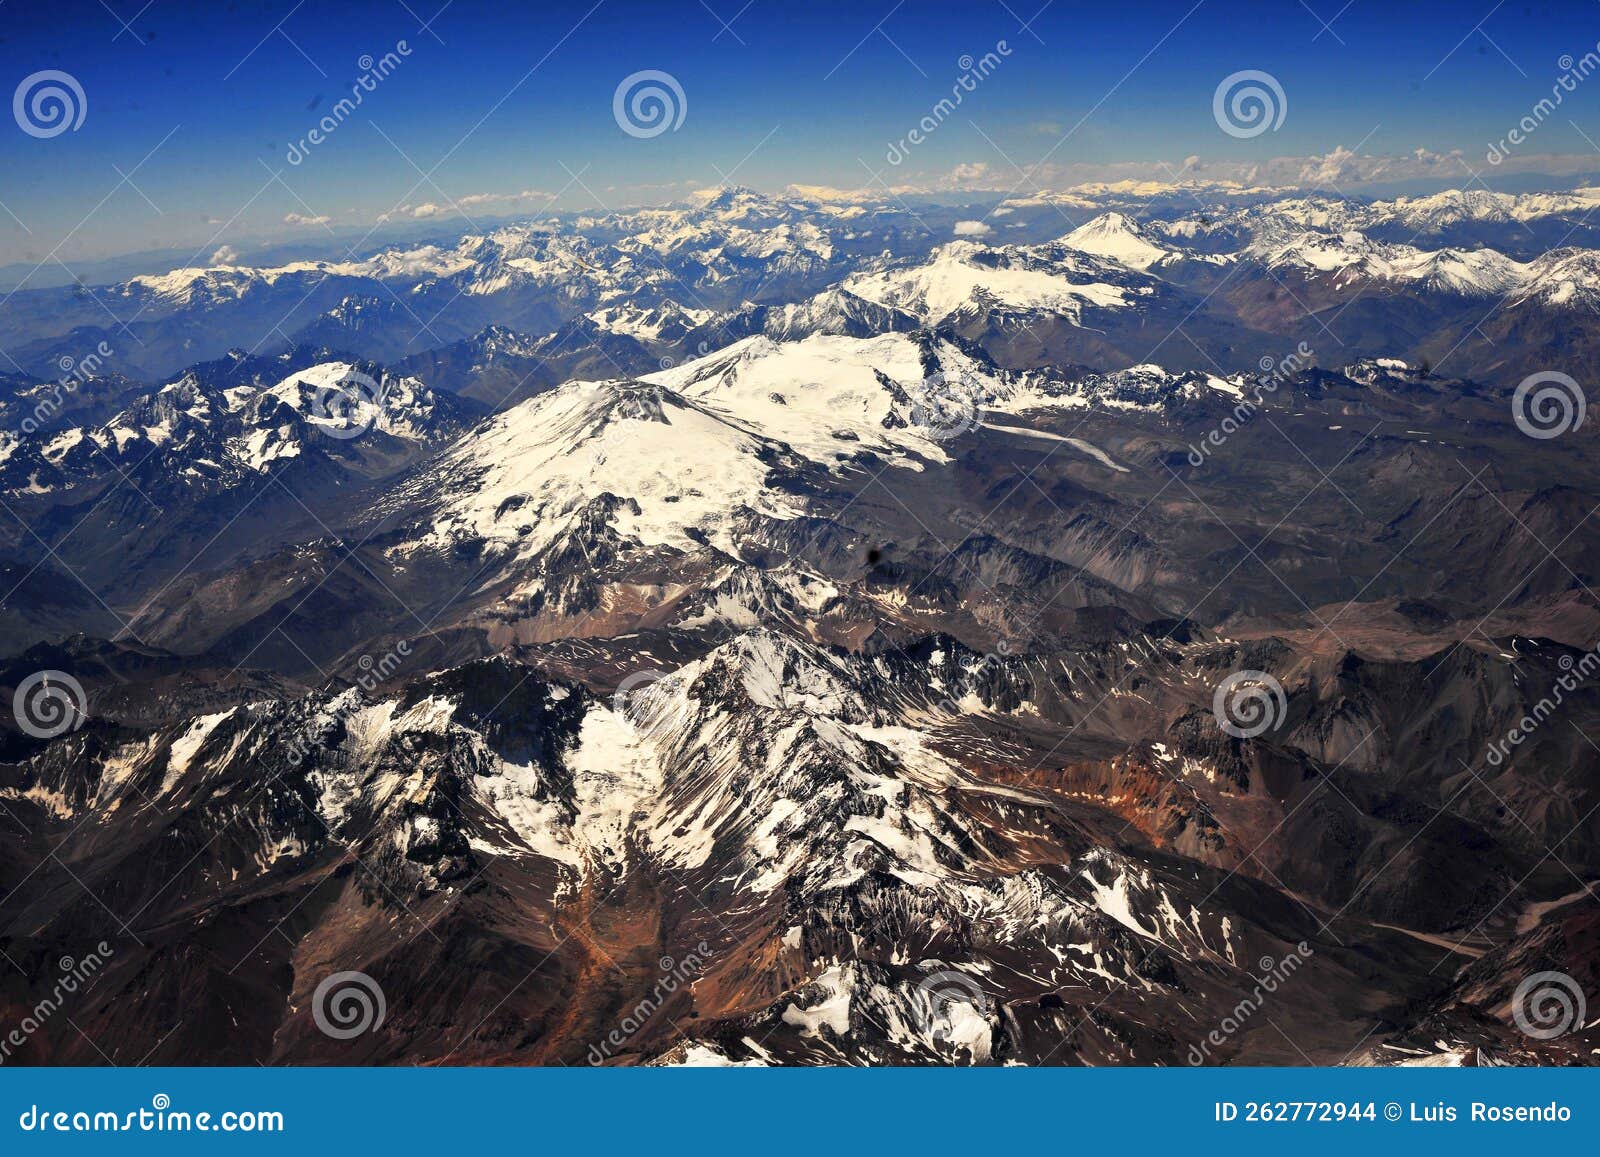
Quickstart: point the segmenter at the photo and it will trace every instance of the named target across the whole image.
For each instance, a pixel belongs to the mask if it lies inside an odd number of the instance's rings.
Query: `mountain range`
[[[12,291],[0,312],[0,343],[17,362],[0,399],[0,685],[15,710],[0,722],[0,947],[28,973],[104,940],[115,951],[71,1016],[29,1037],[22,1059],[49,1064],[1590,1064],[1600,1036],[1581,1016],[1552,1036],[1524,1028],[1525,979],[1553,972],[1600,999],[1600,689],[1596,451],[1580,384],[1600,341],[1600,192],[1451,192],[1385,202],[1179,185],[945,203],[724,187],[667,208],[557,217],[274,268],[178,268],[104,286]],[[386,1010],[356,1035],[327,1031],[326,982],[355,972]],[[50,725],[24,707],[41,674],[78,698]],[[32,991],[14,972],[0,979],[0,1009],[22,1015]],[[1572,385],[1530,407],[1528,377],[1554,373]]]

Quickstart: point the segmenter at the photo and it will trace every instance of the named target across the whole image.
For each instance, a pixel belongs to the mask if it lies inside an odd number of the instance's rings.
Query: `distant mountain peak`
[[[1135,220],[1121,212],[1108,212],[1093,219],[1064,237],[1064,244],[1081,251],[1112,260],[1136,269],[1146,269],[1170,256],[1172,252],[1150,241],[1147,233]]]

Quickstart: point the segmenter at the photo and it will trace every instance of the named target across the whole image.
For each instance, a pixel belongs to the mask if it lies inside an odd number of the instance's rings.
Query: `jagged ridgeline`
[[[1544,371],[1585,358],[1595,297],[1593,193],[1457,193],[1369,202],[1195,190],[1197,196],[1043,195],[939,207],[725,189],[673,207],[503,225],[456,240],[283,265],[174,270],[100,288],[141,339],[121,342],[72,290],[18,290],[0,319],[0,338],[25,372],[5,378],[0,676],[14,711],[0,721],[0,945],[34,975],[92,951],[98,967],[67,1019],[45,1019],[12,1061],[116,1063],[1017,1064],[1589,1063],[1599,1042],[1582,1023],[1528,1031],[1526,977],[1553,974],[1600,992],[1589,883],[1600,877],[1595,551],[1600,468],[1578,393]],[[356,1033],[329,1023],[329,984],[355,973],[373,1015]],[[32,1009],[31,987],[0,977],[0,1003]],[[97,353],[60,376],[69,348]]]

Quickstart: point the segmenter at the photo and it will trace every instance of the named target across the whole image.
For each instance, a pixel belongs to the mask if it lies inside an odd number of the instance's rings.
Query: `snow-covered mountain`
[[[474,911],[488,899],[473,884],[493,880],[521,924],[605,893],[614,918],[644,911],[648,891],[663,919],[602,936],[620,957],[626,940],[658,957],[698,956],[696,1037],[717,1055],[791,1061],[1038,1061],[1056,1054],[1067,1007],[1040,1008],[1042,995],[1069,992],[1075,1005],[1162,997],[1160,1024],[1232,1005],[1259,956],[1292,951],[1295,921],[1258,926],[1237,912],[1204,908],[1207,883],[1096,845],[1091,831],[1042,791],[982,781],[934,743],[938,680],[962,674],[940,654],[891,666],[847,659],[761,629],[610,701],[499,659],[438,673],[402,692],[319,694],[296,701],[243,703],[180,722],[135,745],[106,742],[104,773],[89,779],[61,762],[31,766],[9,800],[65,821],[115,827],[180,809],[197,832],[242,819],[243,840],[205,841],[181,870],[189,903],[202,896],[225,927],[254,887],[299,887],[349,849],[370,865],[377,891],[407,894],[415,911]],[[106,841],[92,875],[116,869],[135,893],[160,884],[140,837],[118,846]],[[358,918],[338,934],[396,995],[402,962],[381,963],[392,941]],[[1097,1032],[1070,1046],[1074,1058],[1148,1055],[1162,1033]],[[288,1055],[316,1049],[316,1036],[290,1011],[254,1018]],[[278,945],[242,945],[247,975],[275,967]],[[629,1045],[646,1058],[674,1043],[664,1034]],[[445,944],[473,935],[459,918],[438,926]],[[744,913],[735,932],[702,914],[735,908]],[[411,1011],[409,1037],[447,1008]],[[975,694],[964,711],[1005,716]],[[578,1035],[556,1045],[556,1057],[584,1051]],[[146,999],[128,992],[128,1018],[142,1017]],[[191,1000],[227,999],[200,980]],[[618,995],[647,980],[621,969]],[[1043,841],[1056,850],[1048,863],[1028,851]],[[550,949],[554,976],[572,964]],[[1021,955],[1036,962],[1023,972],[1005,964]],[[490,1054],[493,1032],[466,1055]],[[929,992],[930,975],[959,991]]]
[[[1327,915],[1349,881],[1305,874],[1322,853],[1294,848],[1336,822],[1346,843],[1392,858],[1390,821],[1266,778],[1287,754],[1283,736],[1241,741],[1222,734],[1208,707],[1212,670],[1244,658],[1226,639],[1140,636],[1055,657],[979,655],[946,638],[875,656],[851,655],[758,625],[669,670],[635,670],[608,694],[502,657],[424,672],[407,646],[389,651],[358,688],[263,698],[255,687],[133,739],[103,720],[24,762],[0,792],[10,809],[53,827],[93,825],[100,834],[76,870],[173,933],[200,928],[234,965],[190,977],[189,1004],[237,1009],[239,1022],[216,1055],[301,1060],[333,1056],[305,1001],[321,970],[295,965],[295,944],[260,934],[253,912],[263,893],[305,909],[296,931],[383,987],[393,1020],[339,1056],[368,1063],[445,1053],[462,1064],[517,1056],[549,1063],[1183,1063],[1341,1061],[1387,1019],[1374,1060],[1415,1055],[1405,1017],[1453,985],[1427,971],[1441,951],[1395,924],[1419,911]],[[1072,729],[1130,672],[1143,672],[1153,738],[1123,743],[1115,756],[1064,756],[1047,775],[1027,769],[1027,757]],[[1275,664],[1312,733],[1382,684],[1374,673],[1347,670],[1326,688],[1282,652]],[[156,1020],[168,963],[129,945],[141,960],[100,980],[124,1025]],[[1571,1057],[1570,1049],[1538,1055],[1454,1007],[1430,1016],[1437,1040],[1465,1040],[1522,1063]],[[670,1009],[592,1055],[613,1007],[632,1008],[681,962],[689,969]],[[1258,1022],[1235,1012],[1270,972],[1292,995]],[[57,920],[66,892],[28,886],[19,900],[29,919]],[[1251,817],[1292,828],[1270,849],[1243,832]],[[1483,966],[1461,982],[1497,991],[1506,971]],[[282,997],[241,1005],[240,982]],[[1275,891],[1280,873],[1300,882],[1300,903]],[[1346,775],[1340,791],[1362,800],[1370,790]],[[1205,1028],[1233,1014],[1236,1026],[1220,1039]],[[1530,940],[1548,942],[1564,914]],[[1447,835],[1424,849],[1449,856]],[[167,854],[180,822],[189,839]]]
[[[1590,423],[1531,439],[1515,386],[1528,365],[1587,365],[1600,280],[1595,251],[1561,238],[1588,195],[1467,195],[1365,202],[1195,185],[1174,192],[1131,185],[925,206],[825,190],[709,190],[675,206],[519,221],[267,270],[228,265],[134,278],[103,297],[174,371],[143,381],[102,365],[65,385],[6,375],[0,454],[0,686],[15,710],[0,720],[0,938],[24,969],[0,974],[0,1006],[29,1007],[28,969],[105,935],[118,949],[89,1002],[29,1039],[27,1060],[93,1062],[87,1041],[112,1031],[147,1060],[198,1063],[882,1064],[1579,1063],[1595,1058],[1592,1027],[1529,1044],[1508,1007],[1523,974],[1553,970],[1600,984],[1582,883],[1600,874],[1595,748],[1600,692],[1570,675],[1592,663],[1600,541],[1580,531],[1600,497]],[[20,292],[4,320],[30,367],[100,326],[76,295]],[[381,987],[390,1013],[379,1031],[341,1042],[316,1027],[318,982],[349,970]],[[203,360],[218,341],[270,325],[317,341]],[[52,736],[17,704],[76,688],[83,701]],[[1564,722],[1510,743],[1558,685]],[[1282,982],[1270,1010],[1255,1007],[1266,975]]]
[[[1220,206],[1203,214],[1189,213],[1172,221],[1172,232],[1192,236],[1240,231],[1258,235],[1276,230],[1301,229],[1337,233],[1352,231],[1367,232],[1392,241],[1436,239],[1463,228],[1500,226],[1511,222],[1521,226],[1558,220],[1564,228],[1579,227],[1600,200],[1600,189],[1584,188],[1570,192],[1505,194],[1484,189],[1455,189],[1424,196],[1369,201],[1331,196],[1300,196],[1256,197],[1254,203],[1241,206]]]
[[[858,274],[845,282],[845,289],[865,300],[913,314],[927,324],[939,324],[960,315],[1007,311],[1043,311],[1061,315],[1078,324],[1087,310],[1115,310],[1129,307],[1140,295],[1153,292],[1151,283],[1117,266],[1076,252],[1072,246],[1056,245],[998,249],[969,241],[954,241],[939,248],[925,263]]]
[[[1272,268],[1287,267],[1329,277],[1335,287],[1346,288],[1367,281],[1407,284],[1428,292],[1480,297],[1503,295],[1534,280],[1538,275],[1525,266],[1491,249],[1426,251],[1410,246],[1376,242],[1360,232],[1349,231],[1335,235],[1307,231],[1287,239],[1275,239],[1250,246],[1246,254]]]
[[[1199,186],[1179,198],[1110,186],[1068,195],[1008,198],[993,209],[984,239],[939,243],[964,210],[795,191],[772,197],[741,188],[713,189],[672,206],[504,223],[434,240],[261,268],[229,264],[142,275],[103,289],[20,291],[0,321],[0,340],[24,368],[45,377],[57,362],[105,340],[118,352],[114,370],[155,381],[230,347],[301,342],[384,363],[472,362],[454,347],[496,327],[549,343],[538,356],[554,365],[452,377],[448,386],[498,406],[574,376],[594,376],[597,356],[609,357],[620,374],[644,373],[651,362],[690,360],[757,332],[779,340],[823,332],[865,335],[915,324],[951,326],[1009,366],[997,330],[1050,331],[1024,335],[1020,362],[1045,357],[1099,366],[1146,361],[1159,337],[1181,324],[1207,353],[1191,367],[1235,373],[1280,348],[1290,312],[1238,289],[1265,271],[1318,280],[1315,290],[1288,287],[1310,309],[1335,309],[1368,286],[1405,287],[1431,315],[1421,323],[1383,325],[1370,309],[1350,315],[1365,357],[1403,352],[1417,359],[1461,341],[1464,320],[1450,311],[1462,299],[1507,296],[1556,311],[1578,308],[1595,285],[1576,261],[1541,288],[1548,252],[1600,244],[1587,219],[1596,191],[1512,195],[1473,190],[1381,201],[1237,191],[1197,212],[1193,201],[1219,193]],[[136,340],[107,324],[107,308]]]
[[[226,265],[178,269],[139,277],[97,292],[28,290],[14,296],[0,326],[0,341],[23,352],[23,364],[43,373],[62,345],[80,348],[105,326],[107,308],[138,338],[137,363],[151,377],[164,377],[197,359],[219,356],[230,346],[253,348],[284,335],[385,361],[399,360],[500,325],[541,336],[588,313],[618,333],[643,337],[642,325],[670,338],[673,327],[703,321],[707,311],[738,309],[755,293],[790,300],[817,292],[886,250],[923,252],[933,236],[919,215],[890,204],[848,208],[731,188],[666,208],[505,223],[451,238],[360,253],[336,251],[335,257],[260,268]],[[673,321],[651,319],[657,310],[677,315]]]
[[[732,534],[750,519],[785,522],[806,516],[807,474],[837,472],[865,456],[911,471],[947,458],[945,443],[977,428],[987,406],[1045,395],[1045,378],[1011,374],[943,339],[925,332],[858,338],[820,334],[787,343],[752,336],[704,358],[635,379],[569,383],[506,411],[454,447],[394,501],[409,510],[425,504],[427,530],[413,548],[445,551],[469,541],[528,560],[595,518],[637,547],[695,551],[708,544],[737,557]]]
[[[1545,254],[1527,264],[1517,284],[1513,303],[1534,301],[1563,310],[1592,312],[1600,307],[1600,252],[1584,249],[1557,249]]]
[[[162,462],[157,474],[179,485],[211,490],[236,486],[244,476],[268,474],[305,455],[339,459],[352,471],[396,457],[418,458],[427,447],[443,443],[464,429],[466,413],[455,399],[433,392],[416,379],[367,374],[358,364],[327,360],[289,374],[275,384],[218,386],[194,370],[134,400],[104,423],[80,425],[69,422],[6,441],[0,466],[7,491],[32,495],[63,494],[105,480],[108,475],[143,473],[152,457]]]
[[[303,350],[280,358],[254,358],[241,354],[194,368],[160,387],[122,395],[117,412],[101,421],[96,410],[64,410],[29,433],[0,437],[0,499],[52,546],[56,564],[115,590],[142,589],[192,565],[235,558],[238,551],[325,533],[329,523],[343,520],[360,494],[411,468],[460,436],[483,413],[480,407],[369,363],[329,360],[325,351]]]
[[[1065,244],[1080,251],[1107,258],[1128,267],[1143,270],[1173,258],[1176,251],[1154,243],[1134,220],[1118,211],[1101,215],[1070,232],[1062,239]]]

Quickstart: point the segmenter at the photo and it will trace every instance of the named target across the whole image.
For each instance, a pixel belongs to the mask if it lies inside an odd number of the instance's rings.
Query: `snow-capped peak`
[[[732,553],[731,528],[749,514],[782,521],[801,516],[804,505],[782,485],[784,476],[810,470],[835,471],[864,451],[911,470],[946,458],[945,442],[977,428],[987,404],[1025,393],[1029,384],[928,333],[891,333],[868,339],[819,334],[792,343],[752,336],[704,358],[635,380],[575,381],[507,410],[452,448],[403,501],[423,501],[430,507],[429,525],[416,544],[441,548],[459,540],[482,540],[523,558],[536,554],[596,511],[623,539],[642,546],[694,551],[709,543]]]
[[[1084,307],[1116,308],[1128,305],[1134,291],[1106,279],[1116,279],[1115,269],[1092,257],[1074,258],[1060,247],[992,248],[969,241],[955,241],[942,246],[923,264],[857,275],[845,281],[845,288],[865,300],[912,313],[927,323],[936,324],[957,313],[973,309],[1039,310],[1058,313],[1078,322]]]
[[[796,513],[765,484],[776,447],[737,420],[645,382],[617,380],[571,383],[509,409],[457,445],[419,483],[418,495],[432,497],[435,510],[420,544],[444,548],[459,540],[482,540],[517,554],[534,554],[570,529],[596,501],[609,502],[618,533],[643,545],[696,550],[704,534],[716,535],[738,507],[746,506],[781,519]]]
[[[1490,296],[1505,293],[1528,279],[1528,268],[1493,249],[1428,251],[1411,246],[1376,242],[1360,231],[1348,230],[1338,234],[1302,232],[1287,239],[1275,238],[1254,244],[1249,252],[1270,266],[1298,267],[1314,274],[1331,273],[1340,284],[1359,278],[1416,283],[1434,291],[1473,296]]]
[[[1135,269],[1146,269],[1170,256],[1171,251],[1151,242],[1137,222],[1120,212],[1110,212],[1098,216],[1065,236],[1063,243],[1077,250],[1112,260]]]
[[[1550,251],[1524,266],[1525,280],[1516,302],[1538,299],[1546,304],[1569,308],[1600,308],[1600,253],[1594,250],[1565,248]]]

